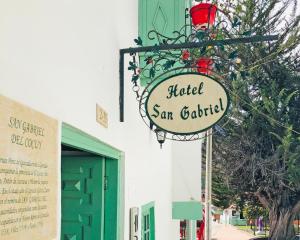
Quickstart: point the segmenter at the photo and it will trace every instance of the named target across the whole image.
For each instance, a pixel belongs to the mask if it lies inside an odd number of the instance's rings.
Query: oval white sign
[[[185,135],[202,132],[208,129],[221,120],[226,113],[229,106],[229,96],[224,86],[212,78],[207,76],[196,73],[184,73],[167,78],[155,86],[150,92],[145,104],[146,112],[148,117],[155,125],[164,130],[171,133]]]

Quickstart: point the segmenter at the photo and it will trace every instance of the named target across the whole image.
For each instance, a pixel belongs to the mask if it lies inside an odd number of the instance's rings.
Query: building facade
[[[139,116],[138,103],[131,89],[130,75],[125,70],[125,123],[119,122],[119,88],[118,73],[119,49],[132,46],[134,37],[145,30],[141,26],[155,16],[154,27],[161,21],[166,21],[170,13],[164,13],[165,1],[125,1],[65,0],[61,1],[13,0],[0,2],[0,94],[23,105],[24,108],[33,109],[57,121],[57,137],[58,160],[55,170],[58,182],[52,190],[57,200],[57,207],[48,214],[56,218],[55,237],[48,239],[117,240],[128,239],[135,223],[138,239],[179,239],[179,220],[172,220],[172,202],[200,201],[201,191],[201,145],[198,141],[194,147],[174,145],[168,141],[160,148],[154,133],[147,128]],[[44,230],[38,235],[34,235],[38,228],[28,229],[19,227],[18,234],[12,231],[8,223],[5,228],[11,233],[0,236],[1,239],[18,239],[22,236],[44,236],[47,240],[47,217],[43,219]],[[139,208],[138,225],[129,213],[132,208]],[[178,150],[195,152],[182,158]],[[155,10],[150,10],[143,6],[147,2],[153,4]],[[199,169],[191,174],[188,166],[193,166]],[[169,28],[172,24],[164,23],[164,27]],[[5,179],[6,175],[0,173],[0,178]],[[182,183],[186,180],[191,189]],[[172,18],[176,19],[177,13],[173,13]],[[176,7],[179,1],[172,1]],[[0,187],[6,187],[3,180]],[[0,205],[0,210],[5,208],[4,204]],[[193,163],[185,165],[191,159]],[[143,18],[147,15],[149,19]]]

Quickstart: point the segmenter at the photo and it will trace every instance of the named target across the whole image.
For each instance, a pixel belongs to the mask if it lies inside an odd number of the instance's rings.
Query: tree
[[[234,197],[234,193],[233,192],[225,182],[224,184],[223,178],[218,175],[214,174],[213,176],[212,183],[212,202],[214,206],[224,209],[228,208],[233,201]]]
[[[231,96],[231,114],[225,119],[227,135],[214,138],[215,159],[215,168],[222,170],[223,176],[229,183],[232,189],[237,191],[255,195],[269,212],[270,230],[270,239],[275,240],[288,240],[294,237],[293,219],[300,210],[300,89],[299,56],[298,52],[300,40],[300,30],[299,25],[300,17],[295,15],[297,2],[289,0],[284,1],[272,0],[241,0],[232,2],[228,9],[232,13],[231,24],[237,25],[236,31],[245,34],[255,34],[264,35],[280,33],[279,41],[267,43],[257,43],[235,46],[238,57],[243,61],[239,66],[235,66],[236,73],[231,75],[224,80]],[[228,31],[224,34],[231,37],[232,31]]]
[[[254,195],[253,197],[251,197],[246,201],[244,209],[244,214],[247,220],[254,220],[262,216],[265,218],[268,214],[268,212],[266,208],[265,209]]]

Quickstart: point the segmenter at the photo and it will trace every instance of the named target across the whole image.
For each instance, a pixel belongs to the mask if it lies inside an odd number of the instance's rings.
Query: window
[[[142,235],[142,240],[155,240],[155,215],[154,206],[154,202],[152,202],[143,206],[142,207],[142,232],[141,237]]]

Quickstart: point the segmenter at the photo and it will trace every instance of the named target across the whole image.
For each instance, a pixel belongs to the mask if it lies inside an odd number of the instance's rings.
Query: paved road
[[[249,233],[239,230],[236,228],[230,225],[224,226],[226,225],[221,224],[213,223],[212,235],[212,239],[219,240],[248,240],[254,237],[254,236]]]

